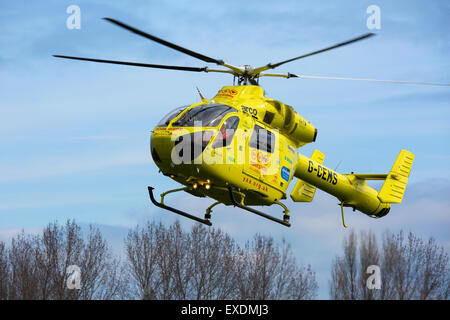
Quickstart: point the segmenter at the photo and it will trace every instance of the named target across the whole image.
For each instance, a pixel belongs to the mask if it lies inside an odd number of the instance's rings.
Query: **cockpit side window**
[[[257,125],[255,125],[254,130],[250,139],[249,144],[250,147],[258,149],[266,152],[273,153],[275,145],[275,137],[273,133]]]
[[[189,106],[183,106],[175,109],[170,112],[162,119],[160,121],[156,126],[157,127],[167,127],[171,120],[172,120],[177,117],[180,113],[188,107]]]
[[[206,105],[201,105],[188,110],[183,114],[181,115],[179,119],[172,124],[172,126],[177,127],[193,127],[195,122],[201,122],[202,127],[214,127],[218,125],[226,114],[227,114],[236,110],[226,105],[216,104],[208,104]]]
[[[212,145],[212,148],[219,148],[229,146],[231,143],[239,123],[239,117],[237,116],[232,116],[227,119],[224,122],[221,127],[217,136]]]

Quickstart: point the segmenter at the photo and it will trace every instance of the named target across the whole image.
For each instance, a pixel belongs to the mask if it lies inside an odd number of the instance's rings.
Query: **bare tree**
[[[360,290],[358,295],[364,300],[372,300],[380,298],[380,294],[379,290],[374,290],[367,287],[368,274],[367,273],[368,267],[372,265],[380,265],[380,256],[376,236],[370,231],[366,233],[362,231],[360,235],[359,254],[360,263],[359,278],[359,282],[356,290]]]
[[[149,223],[143,228],[136,227],[134,230],[130,230],[126,242],[126,246],[128,262],[127,266],[133,280],[134,280],[133,287],[139,297],[143,299],[161,299],[165,300],[174,299],[187,299],[189,295],[191,273],[193,269],[192,262],[188,257],[189,243],[187,234],[183,232],[179,223],[177,222],[167,228],[161,224]]]
[[[189,237],[181,228],[181,224],[177,221],[169,227],[167,232],[162,235],[162,242],[164,246],[163,256],[160,256],[160,261],[167,259],[166,263],[164,265],[169,267],[168,269],[164,269],[165,276],[162,281],[169,280],[173,283],[172,289],[167,297],[170,299],[188,299],[190,287],[190,280],[192,276],[192,272],[194,269],[193,264],[194,262],[188,257],[189,245]],[[171,275],[166,274],[170,271]]]
[[[220,230],[210,229],[196,225],[189,234],[183,231],[178,222],[166,228],[161,224],[149,223],[142,229],[138,227],[129,231],[126,243],[128,262],[128,269],[134,282],[133,286],[137,292],[135,296],[145,299],[224,299],[233,297],[233,291],[236,281],[233,252],[236,246],[231,238]]]
[[[128,262],[127,267],[133,281],[132,287],[136,290],[135,297],[146,299],[308,299],[315,297],[317,290],[315,275],[310,266],[306,268],[297,266],[289,246],[284,241],[281,251],[272,239],[258,235],[242,249],[235,242],[229,235],[220,230],[199,225],[195,225],[189,233],[183,231],[178,222],[168,227],[149,223],[143,228],[137,227],[129,232],[126,242]]]
[[[42,236],[35,239],[35,255],[34,259],[36,266],[36,276],[39,282],[38,288],[42,291],[38,299],[77,299],[81,298],[81,290],[70,290],[67,286],[68,275],[66,273],[67,268],[71,265],[78,265],[82,271],[83,283],[83,292],[87,291],[85,287],[89,282],[84,280],[89,271],[84,269],[81,263],[81,258],[84,242],[81,236],[81,228],[73,221],[67,221],[64,226],[60,226],[56,223],[50,223],[44,230]]]
[[[10,275],[9,268],[9,264],[7,252],[4,242],[0,241],[0,300],[4,300],[8,298],[9,284],[9,280],[8,280]]]
[[[449,287],[450,283],[448,261],[448,256],[443,247],[438,245],[432,237],[426,242],[410,232],[406,238],[402,231],[397,234],[385,233],[383,240],[383,272],[386,279],[386,285],[383,291],[384,298],[405,300],[416,299],[449,299]]]
[[[282,299],[305,300],[314,299],[317,295],[318,285],[315,278],[315,274],[310,265],[302,266],[297,265],[295,258],[292,253],[291,246],[283,239],[281,248],[279,249],[280,255],[280,263],[276,275],[276,289],[273,298],[276,299]]]
[[[105,240],[102,236],[98,228],[89,225],[89,231],[87,237],[81,256],[80,267],[82,271],[83,286],[80,292],[80,298],[84,300],[101,299],[106,299],[123,298],[126,284],[120,261],[118,258],[114,257]]]
[[[295,268],[295,272],[292,277],[290,283],[289,289],[286,294],[286,296],[281,296],[281,299],[304,300],[308,300],[315,299],[317,296],[318,286],[315,273],[312,269],[311,264],[306,266],[302,266]]]
[[[357,289],[358,287],[357,282],[359,271],[357,257],[357,238],[355,233],[351,231],[348,237],[344,239],[343,244],[344,253],[342,257],[336,257],[332,266],[330,286],[330,295],[332,299],[345,300],[356,299],[358,295]]]
[[[156,299],[160,298],[159,293],[159,289],[161,285],[159,278],[160,274],[158,270],[158,260],[161,255],[161,247],[157,240],[161,238],[157,235],[166,230],[161,224],[157,225],[153,222],[148,224],[143,228],[136,227],[134,230],[130,230],[125,241],[127,256],[127,269],[134,283],[131,287],[132,292],[132,297],[138,297],[142,299]]]
[[[359,242],[359,264],[356,266],[356,256],[358,241],[354,233],[350,234],[344,241],[343,247],[344,251],[343,257],[336,257],[332,265],[330,288],[330,298],[335,299],[398,299],[402,300],[421,299],[448,299],[450,283],[448,261],[448,256],[443,247],[438,245],[432,237],[427,242],[410,232],[406,238],[401,230],[398,234],[384,232],[381,250],[373,233],[362,233]],[[381,273],[381,290],[368,289],[366,284],[367,278],[366,270],[369,265],[379,265]]]
[[[424,256],[426,263],[422,265],[423,279],[422,291],[421,289],[419,299],[437,299],[448,300],[450,297],[450,271],[448,265],[448,254],[445,252],[443,247],[438,245],[433,238],[430,238],[424,247]]]
[[[142,228],[138,226],[130,231],[125,241],[126,255],[126,264],[121,264],[119,260],[113,256],[98,228],[90,226],[84,237],[81,227],[69,219],[63,226],[51,222],[40,235],[27,235],[23,231],[12,239],[10,248],[6,249],[4,244],[0,242],[0,299],[103,299],[126,298],[153,299],[309,299],[316,297],[317,287],[315,275],[310,266],[305,267],[297,265],[290,246],[284,240],[280,246],[274,242],[273,238],[257,235],[242,248],[226,233],[219,229],[207,228],[201,225],[195,225],[190,232],[185,232],[177,222],[167,227],[161,224],[149,223]],[[67,274],[68,267],[76,265],[81,273],[81,289],[71,289],[68,285],[73,274]]]
[[[241,263],[243,266],[241,273],[242,276],[240,280],[240,294],[242,299],[272,299],[272,294],[271,290],[274,286],[275,280],[275,272],[278,265],[280,257],[277,249],[276,249],[272,238],[266,237],[256,234],[252,242],[248,242],[245,247],[245,252],[241,256]]]
[[[290,246],[283,241],[281,248],[273,242],[273,238],[256,234],[252,242],[248,242],[240,255],[241,267],[238,274],[241,276],[239,283],[240,299],[311,299],[315,297],[317,293],[317,284],[315,279],[315,275],[310,266],[306,267],[298,267],[292,254]]]
[[[42,235],[34,236],[27,235],[23,232],[12,239],[9,255],[10,273],[8,299],[105,299],[120,298],[124,291],[122,287],[123,282],[120,273],[120,264],[112,255],[98,229],[90,227],[86,240],[82,238],[81,228],[73,221],[67,221],[64,226],[60,226],[56,223],[50,223],[43,231]],[[67,281],[71,275],[67,273],[67,268],[71,265],[77,265],[81,272],[81,289],[68,289]]]
[[[37,237],[26,235],[23,231],[11,240],[11,247],[9,251],[9,259],[11,271],[10,271],[8,299],[23,299],[28,300],[40,298],[39,291],[39,280],[37,276],[37,272],[36,263],[34,257],[35,257]]]
[[[206,229],[203,225],[196,225],[191,231],[188,238],[189,244],[188,259],[192,261],[190,274],[191,288],[190,296],[195,299],[203,300],[206,299],[228,299],[237,297],[237,289],[238,277],[236,272],[237,258],[237,246],[232,238],[219,229],[210,228]]]

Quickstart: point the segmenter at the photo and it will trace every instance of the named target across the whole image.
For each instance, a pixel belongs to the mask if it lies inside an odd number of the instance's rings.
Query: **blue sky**
[[[154,219],[170,223],[177,218],[150,205],[146,188],[150,184],[160,192],[178,185],[160,175],[149,154],[149,135],[156,122],[173,108],[200,101],[194,87],[199,86],[205,96],[212,97],[221,86],[233,83],[230,75],[189,73],[57,60],[50,55],[56,54],[203,67],[205,63],[146,40],[101,20],[102,17],[112,17],[178,44],[236,65],[249,64],[259,66],[297,56],[368,32],[366,8],[374,4],[381,8],[381,28],[373,38],[280,67],[278,71],[310,75],[322,75],[438,82],[450,82],[448,21],[450,4],[444,1],[319,1],[227,1],[28,1],[20,0],[0,3],[0,186],[0,239],[6,239],[22,228],[36,233],[50,221],[74,218],[81,223],[102,224],[117,247],[128,227]],[[309,156],[316,147],[326,154],[325,165],[342,172],[385,173],[390,169],[400,149],[408,149],[416,155],[404,202],[393,207],[389,215],[376,221],[360,213],[347,212],[347,222],[355,231],[372,230],[378,234],[387,229],[412,231],[424,237],[433,236],[449,250],[450,137],[450,88],[323,80],[262,78],[261,84],[269,96],[291,105],[319,130],[317,142],[299,150]],[[327,298],[330,264],[348,230],[342,228],[336,199],[318,190],[313,204],[294,204],[290,199],[286,203],[292,211],[292,227],[288,229],[236,209],[215,207],[214,223],[244,242],[257,232],[280,238],[285,237],[291,243],[299,263],[310,263],[317,272],[321,298]],[[201,214],[211,201],[180,195],[171,197],[173,204],[187,203],[187,210]],[[81,8],[81,30],[68,30],[66,8],[74,3]],[[269,208],[269,212],[278,213],[278,208]],[[187,228],[192,222],[183,220]]]

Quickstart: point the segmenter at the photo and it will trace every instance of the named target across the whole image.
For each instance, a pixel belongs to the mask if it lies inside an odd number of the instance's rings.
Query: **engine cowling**
[[[304,118],[300,115],[290,106],[281,102],[264,96],[264,91],[261,87],[252,85],[247,85],[243,86],[223,86],[212,100],[216,102],[224,103],[238,108],[270,126],[271,127],[278,130],[284,135],[288,136],[298,148],[304,145],[315,141],[317,134],[317,129]]]
[[[315,141],[317,136],[317,129],[304,118],[300,115],[290,106],[275,100],[266,99],[267,103],[264,109],[264,115],[262,121],[279,130],[286,135],[297,144],[297,147],[299,147]]]

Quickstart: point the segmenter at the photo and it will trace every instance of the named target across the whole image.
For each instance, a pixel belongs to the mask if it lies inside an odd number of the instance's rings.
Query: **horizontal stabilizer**
[[[387,176],[386,180],[381,189],[378,195],[379,200],[386,203],[401,203],[406,187],[410,173],[414,158],[414,154],[406,150],[401,150],[391,170]]]
[[[299,179],[290,195],[291,199],[296,202],[311,202],[315,194],[316,187],[300,179]],[[324,160],[325,155],[318,150],[314,150],[314,151],[310,159],[316,162],[322,164]]]
[[[312,185],[307,183],[304,181],[299,179],[290,195],[291,199],[295,202],[310,202],[312,201],[315,194],[316,188],[316,187]]]

